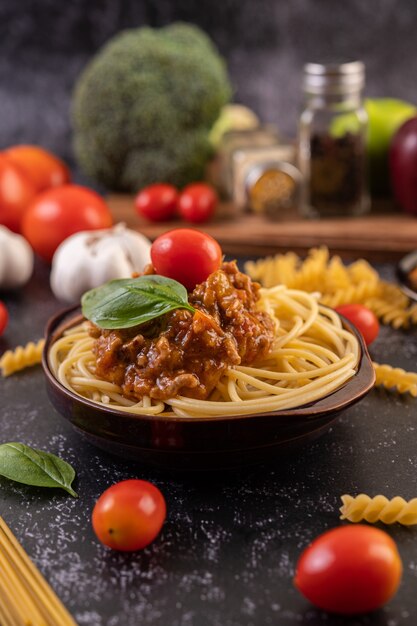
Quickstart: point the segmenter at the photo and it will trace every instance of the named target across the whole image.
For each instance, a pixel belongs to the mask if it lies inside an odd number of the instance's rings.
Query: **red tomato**
[[[63,161],[51,153],[40,147],[32,145],[18,145],[8,149],[3,153],[6,158],[18,168],[33,185],[38,193],[52,187],[56,187],[70,182],[70,173],[68,168]]]
[[[175,215],[177,207],[178,197],[178,191],[172,184],[154,184],[144,188],[137,195],[135,199],[135,205],[138,213],[142,216],[154,222],[169,220]]]
[[[74,233],[85,230],[92,230],[111,227],[112,219],[109,209],[103,199],[95,192],[87,188],[76,185],[65,185],[57,188],[48,190],[37,196],[28,208],[25,213],[22,225],[22,232],[37,253],[47,261],[51,261],[55,250],[62,241]]]
[[[7,309],[4,304],[0,301],[0,336],[3,334],[7,326],[9,317]]]
[[[219,268],[222,260],[222,251],[217,241],[210,236],[197,230],[187,229],[175,229],[161,235],[153,243],[151,249],[151,257],[154,268],[158,274],[174,279],[181,283],[190,291],[198,284],[202,282],[213,272]]]
[[[379,608],[394,596],[400,583],[402,571],[402,563],[395,544],[388,534],[376,528],[363,525],[339,527],[320,535],[302,554],[298,562],[294,583],[299,590],[308,600],[321,609],[342,614],[351,614],[368,612]]]
[[[94,507],[92,515],[92,522],[94,530],[99,540],[105,545],[113,549],[124,551],[133,551],[142,549],[152,542],[158,535],[166,517],[166,504],[163,496],[157,487],[147,481],[131,479],[117,483],[106,490],[97,501]]]
[[[369,345],[378,337],[380,325],[377,318],[371,310],[360,304],[348,304],[336,308],[335,310],[340,314],[347,318],[362,334],[367,345]]]
[[[32,183],[28,180],[20,170],[0,153],[0,224],[1,224],[16,232],[20,232],[23,214],[30,203],[36,195],[36,190]]]
[[[195,183],[187,186],[182,192],[179,199],[178,206],[179,214],[183,219],[193,223],[201,223],[210,219],[214,213],[218,203],[218,197],[213,187],[204,183]]]

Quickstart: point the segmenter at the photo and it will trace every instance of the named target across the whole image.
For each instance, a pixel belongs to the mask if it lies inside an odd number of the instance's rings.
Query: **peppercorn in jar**
[[[304,179],[303,197],[301,211],[306,217],[316,217],[360,215],[368,211],[370,207],[366,176],[366,147],[367,115],[363,107],[362,94],[365,77],[364,65],[360,61],[337,65],[307,64],[304,69],[304,89],[306,105],[300,119],[299,138],[299,163]]]

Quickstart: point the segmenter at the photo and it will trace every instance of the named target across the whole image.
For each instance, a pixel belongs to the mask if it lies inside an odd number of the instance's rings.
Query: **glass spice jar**
[[[294,164],[296,159],[296,149],[294,145],[276,143],[275,145],[260,147],[246,147],[235,150],[232,156],[232,201],[239,211],[249,210],[260,213],[264,213],[271,217],[280,217],[284,209],[293,208],[299,204],[299,193],[301,174]]]
[[[324,64],[310,63],[305,66],[303,86],[305,97],[305,107],[300,119],[299,134],[299,166],[304,178],[303,197],[300,211],[307,217],[353,216],[365,213],[370,209],[370,201],[367,187],[366,154],[366,138],[368,118],[363,106],[362,94],[365,80],[365,70],[362,61],[339,64]]]
[[[221,175],[220,177],[221,189],[227,197],[232,198],[234,193],[234,165],[235,155],[237,151],[254,150],[273,148],[279,143],[279,139],[277,131],[274,127],[266,125],[253,129],[230,131],[223,136],[219,152],[219,159]]]
[[[256,152],[266,150],[268,154],[270,150],[275,151],[275,146],[279,144],[279,139],[277,129],[269,124],[255,128],[229,131],[223,135],[215,157],[206,169],[206,179],[216,188],[223,201],[220,206],[221,212],[216,214],[222,218],[236,218],[246,208],[244,182],[240,173],[240,159],[243,158],[243,166],[246,167],[246,152]],[[236,202],[236,190],[244,198]],[[238,157],[236,163],[236,153]]]
[[[254,165],[248,170],[245,181],[245,188],[247,205],[251,211],[264,215],[273,220],[285,219],[291,211],[299,206],[301,181],[301,175],[298,169],[291,163],[283,161],[263,161]]]

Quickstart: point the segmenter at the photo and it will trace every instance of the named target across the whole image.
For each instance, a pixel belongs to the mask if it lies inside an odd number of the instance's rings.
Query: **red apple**
[[[389,153],[389,162],[391,183],[394,195],[398,203],[406,212],[417,215],[417,116],[409,119],[401,126],[395,134],[392,140]]]

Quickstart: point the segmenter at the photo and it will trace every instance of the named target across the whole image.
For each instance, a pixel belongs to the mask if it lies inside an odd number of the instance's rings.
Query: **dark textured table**
[[[308,447],[267,467],[252,468],[229,474],[189,475],[183,476],[164,474],[107,455],[85,442],[53,408],[47,400],[41,368],[36,367],[0,381],[0,442],[19,441],[61,456],[76,467],[78,499],[74,499],[57,490],[41,490],[0,479],[0,511],[20,541],[80,624],[87,626],[198,626],[337,625],[414,626],[417,622],[417,528],[390,527],[388,531],[397,542],[404,562],[404,576],[398,595],[386,608],[368,616],[346,619],[315,610],[295,591],[292,582],[296,560],[302,549],[319,533],[339,525],[338,512],[340,494],[365,492],[371,494],[417,496],[417,400],[375,390],[361,402],[344,413],[327,434]],[[98,544],[89,522],[94,502],[107,486],[132,476],[154,481],[164,493],[168,507],[168,517],[160,537],[143,552],[131,554],[114,553]],[[0,351],[39,337],[49,316],[61,307],[49,293],[47,267],[38,266],[31,284],[18,294],[1,294],[11,313],[10,326],[0,342]],[[384,328],[372,348],[373,359],[410,369],[417,369],[417,334]]]

